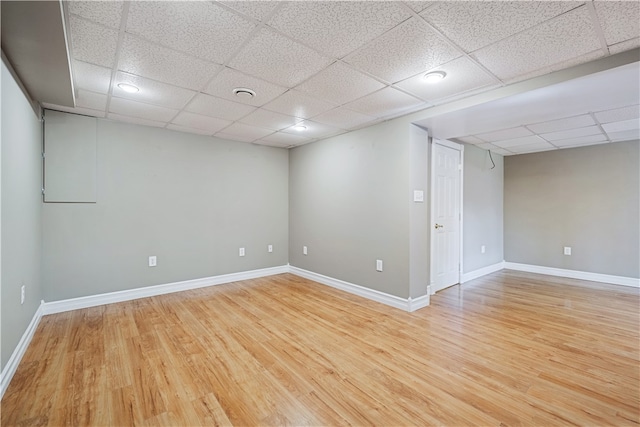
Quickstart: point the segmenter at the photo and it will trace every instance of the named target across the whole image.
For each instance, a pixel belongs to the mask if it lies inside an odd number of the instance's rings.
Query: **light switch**
[[[383,261],[381,260],[376,260],[376,270],[380,272],[384,271],[383,270]]]
[[[414,190],[414,194],[413,199],[414,202],[424,202],[424,191],[422,190]]]

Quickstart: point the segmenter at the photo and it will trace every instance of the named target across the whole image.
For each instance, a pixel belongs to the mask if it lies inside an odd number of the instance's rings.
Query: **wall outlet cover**
[[[571,255],[572,248],[570,247],[564,247],[564,255]]]
[[[157,266],[157,257],[155,256],[149,256],[148,261],[148,265],[149,267],[153,267]]]

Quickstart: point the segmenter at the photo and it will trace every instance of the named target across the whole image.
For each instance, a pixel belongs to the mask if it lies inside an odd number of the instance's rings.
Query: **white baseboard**
[[[50,302],[45,303],[43,309],[43,315],[56,313],[137,299],[194,289],[233,282],[263,277],[289,272],[289,265],[281,266],[248,271],[177,282],[107,293]]]
[[[509,262],[504,262],[504,268],[513,270],[536,273],[577,279],[604,283],[634,287],[640,287],[640,279],[627,277],[610,275],[557,268]]]
[[[0,376],[0,400],[3,397],[18,367],[20,362],[26,351],[31,341],[43,314],[43,310],[44,304],[41,304],[36,311],[32,319],[1,373]]]
[[[461,277],[461,284],[469,281],[483,276],[489,274],[502,270],[504,267],[505,262],[501,260],[501,262],[488,266],[466,273],[463,273]]]
[[[290,273],[340,290],[397,308],[407,311],[414,311],[425,306],[429,305],[429,295],[422,296],[412,300],[411,298],[403,298],[368,288],[348,282],[296,267],[289,266]]]
[[[416,298],[408,298],[408,310],[406,311],[412,312],[427,306],[430,304],[430,294],[431,290],[429,285],[427,292],[427,294]]]

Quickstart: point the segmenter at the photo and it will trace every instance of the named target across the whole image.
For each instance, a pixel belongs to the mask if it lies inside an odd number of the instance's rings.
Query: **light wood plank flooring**
[[[32,342],[2,401],[1,425],[115,425],[182,425],[369,425],[388,426],[435,425],[464,426],[638,425],[640,404],[639,290],[504,270],[434,295],[431,306],[410,314],[286,274],[43,317]]]

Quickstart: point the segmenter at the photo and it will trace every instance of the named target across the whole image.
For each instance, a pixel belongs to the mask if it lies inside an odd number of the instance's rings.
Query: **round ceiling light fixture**
[[[446,77],[446,73],[443,71],[433,71],[435,72],[430,72],[424,75],[424,80],[428,83],[436,83],[441,81]]]
[[[234,89],[233,88],[233,93],[238,97],[246,99],[249,99],[255,97],[256,95],[255,91],[252,90],[248,88],[239,87]]]
[[[117,85],[117,86],[124,91],[130,93],[137,93],[139,90],[139,88],[133,85],[125,83],[121,83]]]
[[[302,125],[295,125],[297,126],[293,126],[293,129],[297,131],[304,131],[308,128],[306,126]]]

